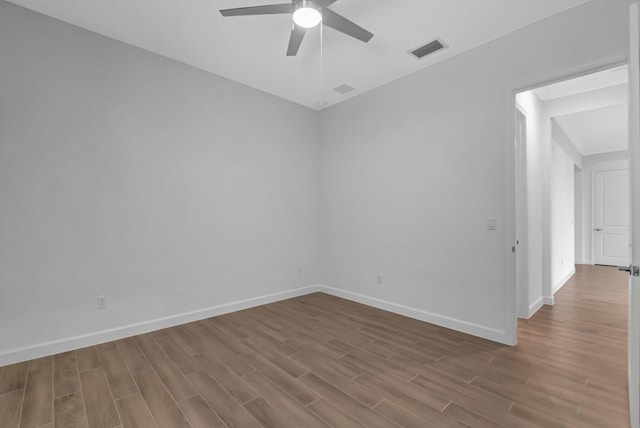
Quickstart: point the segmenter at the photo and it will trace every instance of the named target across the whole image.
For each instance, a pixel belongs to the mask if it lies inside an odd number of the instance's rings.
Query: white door
[[[629,123],[630,177],[631,211],[632,265],[630,269],[629,342],[629,391],[631,427],[640,428],[640,272],[637,271],[640,266],[640,9],[638,3],[634,2],[630,8],[630,45],[629,68],[630,87],[629,106]]]
[[[594,264],[621,266],[630,264],[629,208],[629,176],[627,170],[611,170],[607,171],[596,171],[594,175],[594,233],[593,238]]]

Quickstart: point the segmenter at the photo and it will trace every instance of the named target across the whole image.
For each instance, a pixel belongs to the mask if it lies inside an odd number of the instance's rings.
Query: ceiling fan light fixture
[[[321,8],[317,4],[312,1],[302,0],[296,7],[296,9],[293,14],[293,20],[295,24],[299,26],[307,29],[312,28],[316,26],[320,23],[322,19]]]

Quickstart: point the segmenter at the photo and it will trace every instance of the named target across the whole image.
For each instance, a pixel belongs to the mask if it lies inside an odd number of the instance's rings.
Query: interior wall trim
[[[509,345],[513,345],[508,338],[507,332],[489,327],[454,318],[445,316],[380,299],[324,285],[321,285],[321,291],[331,295],[384,310],[401,315],[458,331],[500,343]]]
[[[525,319],[529,319],[544,305],[544,301],[543,297],[541,297],[538,299],[530,305],[528,309],[528,313]]]
[[[32,345],[24,347],[0,351],[0,367],[6,365],[42,357],[120,339],[200,320],[296,297],[322,291],[318,284],[309,286],[237,301],[206,308],[169,316],[95,332]]]
[[[554,296],[557,291],[559,291],[575,274],[576,272],[575,265],[564,277],[553,286],[553,291],[552,289]]]
[[[24,347],[0,351],[0,366],[16,363],[120,339],[221,315],[255,307],[317,292],[321,292],[415,319],[512,346],[505,331],[500,330],[387,301],[320,284],[304,287],[233,302],[147,321],[48,342],[40,343]]]

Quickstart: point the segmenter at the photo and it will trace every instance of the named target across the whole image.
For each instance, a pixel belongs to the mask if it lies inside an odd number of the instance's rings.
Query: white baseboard
[[[554,295],[559,290],[575,275],[576,272],[575,265],[564,277],[553,286],[553,291],[552,291]]]
[[[543,296],[543,304],[545,305],[549,305],[553,306],[555,301],[553,296]]]
[[[28,346],[20,348],[11,349],[0,352],[0,367],[6,365],[81,348],[124,338],[229,313],[317,292],[321,292],[388,311],[497,342],[512,345],[505,331],[500,330],[387,301],[320,284],[271,294],[170,316],[96,332]]]
[[[323,291],[321,286],[317,285],[305,287],[266,295],[179,314],[96,332],[28,346],[20,348],[11,349],[0,352],[0,367],[6,365],[81,348],[124,338],[208,318],[254,307],[316,292]]]
[[[524,319],[530,319],[544,304],[544,299],[545,298],[541,297],[538,299],[529,306],[527,315]]]
[[[511,344],[505,331],[500,330],[437,314],[379,299],[323,285],[321,285],[320,291],[342,298],[405,316],[462,332],[504,344]]]

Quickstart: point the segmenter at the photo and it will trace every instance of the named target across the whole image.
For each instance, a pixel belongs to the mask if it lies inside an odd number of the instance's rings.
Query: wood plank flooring
[[[0,368],[0,427],[164,428],[355,427],[627,427],[626,335],[627,331],[627,276],[607,267],[578,266],[576,276],[556,294],[556,306],[542,308],[532,319],[520,322],[518,347],[505,346],[319,293],[113,342]]]

